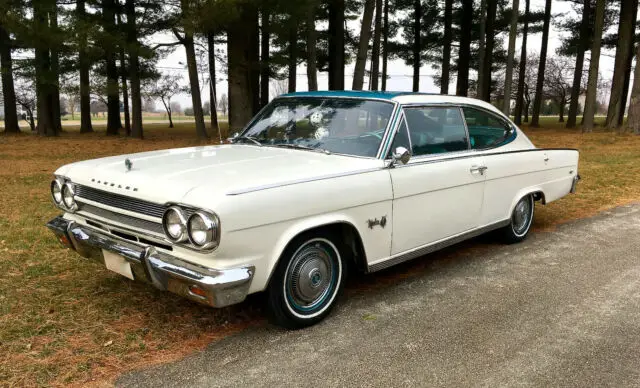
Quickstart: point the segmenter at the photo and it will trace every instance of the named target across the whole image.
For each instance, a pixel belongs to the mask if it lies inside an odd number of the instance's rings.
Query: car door
[[[405,107],[390,152],[401,146],[411,150],[412,157],[406,165],[397,165],[390,169],[393,188],[393,235],[391,253],[393,255],[404,252],[440,241],[478,227],[483,200],[484,184],[484,166],[482,156],[475,156],[469,146],[467,132],[460,108],[456,107],[434,106],[436,107]]]
[[[463,107],[462,109],[469,134],[471,148],[484,155],[485,175],[487,181],[485,185],[481,225],[490,225],[510,219],[511,207],[519,191],[531,185],[537,181],[534,172],[543,169],[545,154],[541,152],[516,152],[504,153],[505,146],[511,142],[516,134],[513,126],[504,119],[495,114],[482,109],[471,107]]]

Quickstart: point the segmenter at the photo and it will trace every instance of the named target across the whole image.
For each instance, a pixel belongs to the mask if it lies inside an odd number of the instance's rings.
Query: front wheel
[[[519,242],[525,239],[531,227],[534,215],[534,198],[532,194],[529,194],[520,199],[513,209],[509,225],[505,226],[502,230],[503,239],[510,244]]]
[[[294,329],[312,325],[320,321],[328,315],[342,287],[346,274],[346,268],[342,246],[339,241],[328,233],[303,234],[291,242],[281,257],[267,290],[267,296],[270,314],[273,321],[278,325]]]

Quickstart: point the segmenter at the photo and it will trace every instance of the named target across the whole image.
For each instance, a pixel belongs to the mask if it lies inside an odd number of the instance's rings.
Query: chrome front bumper
[[[45,225],[51,229],[58,239],[65,247],[75,250],[82,256],[105,264],[103,250],[111,252],[121,256],[130,264],[134,278],[154,285],[158,289],[172,292],[201,303],[214,307],[223,307],[241,302],[246,298],[254,272],[254,267],[244,267],[220,270],[189,263],[170,255],[158,251],[152,246],[147,246],[125,240],[94,228],[71,221],[58,216]]]

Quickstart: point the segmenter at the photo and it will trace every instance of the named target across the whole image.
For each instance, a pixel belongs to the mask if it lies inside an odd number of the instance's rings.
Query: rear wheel
[[[526,237],[531,227],[534,215],[534,198],[532,194],[530,194],[520,199],[513,209],[509,225],[505,226],[501,231],[504,239],[509,244],[523,241]]]
[[[313,325],[321,320],[329,314],[342,287],[346,274],[346,266],[341,242],[328,233],[305,233],[292,241],[283,254],[271,280],[267,292],[268,304],[271,317],[275,324],[289,328],[299,328]]]

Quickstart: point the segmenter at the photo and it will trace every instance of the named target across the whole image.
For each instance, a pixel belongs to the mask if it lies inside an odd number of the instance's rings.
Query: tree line
[[[191,95],[197,137],[206,138],[219,130],[216,109],[210,109],[210,124],[206,126],[202,92],[208,94],[209,107],[218,107],[216,81],[221,72],[228,80],[228,113],[230,130],[241,129],[269,100],[270,80],[287,80],[287,91],[297,91],[297,66],[305,64],[308,90],[318,90],[318,73],[327,73],[329,90],[387,90],[389,60],[401,60],[412,69],[412,91],[419,91],[424,65],[432,66],[435,82],[441,93],[475,97],[496,104],[518,124],[528,120],[533,128],[539,126],[539,114],[554,110],[569,129],[581,124],[584,131],[593,130],[599,90],[608,89],[610,94],[605,127],[615,130],[633,126],[638,133],[640,77],[635,75],[631,86],[632,59],[640,55],[636,25],[638,0],[568,0],[573,11],[565,15],[553,15],[552,0],[545,0],[544,10],[532,10],[530,0],[444,0],[301,0],[293,2],[282,0],[55,0],[0,0],[0,63],[6,132],[19,132],[17,105],[38,116],[30,122],[39,135],[56,136],[62,129],[60,113],[61,94],[78,96],[81,132],[92,132],[91,104],[97,97],[107,106],[107,135],[123,132],[138,139],[144,136],[142,112],[145,95],[159,99],[171,117],[171,97],[183,89]],[[185,50],[188,87],[182,88],[177,77],[160,73],[155,63],[180,45]],[[602,49],[615,49],[614,73],[609,83],[599,74],[598,65]],[[548,53],[550,24],[562,31],[561,48],[555,53]],[[528,36],[542,33],[541,47],[530,47]],[[345,85],[345,67],[353,63],[352,85]],[[632,93],[628,127],[623,125],[630,88]],[[578,124],[580,97],[585,96],[582,122]],[[516,40],[522,43],[516,56]]]

